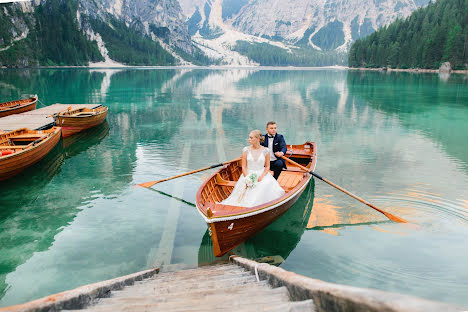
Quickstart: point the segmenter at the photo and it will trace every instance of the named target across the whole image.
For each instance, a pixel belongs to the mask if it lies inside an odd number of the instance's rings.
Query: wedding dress
[[[248,207],[253,207],[273,200],[282,196],[285,192],[273,176],[268,172],[260,182],[257,181],[253,187],[246,187],[246,178],[242,173],[230,196],[221,202],[221,204]],[[265,159],[266,155],[269,155],[269,149],[262,147],[258,150],[254,150],[249,147],[245,147],[242,151],[247,153],[247,167],[248,177],[252,174],[256,174],[258,178],[261,176],[265,168]]]

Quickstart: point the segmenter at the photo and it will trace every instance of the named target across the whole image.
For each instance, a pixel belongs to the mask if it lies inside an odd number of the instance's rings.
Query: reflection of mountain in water
[[[305,230],[311,213],[314,199],[314,192],[315,184],[314,179],[312,179],[303,194],[293,206],[281,217],[259,233],[252,237],[223,257],[218,258],[213,255],[212,241],[207,229],[199,247],[198,260],[198,265],[204,265],[228,259],[229,255],[236,254],[247,258],[254,259],[271,256],[280,256],[285,260],[300,241],[301,237]]]
[[[434,74],[390,73],[366,73],[350,71],[347,75],[348,88],[353,95],[365,100],[369,106],[397,116],[401,123],[407,127],[420,130],[431,139],[440,143],[449,154],[464,162],[468,169],[468,146],[459,143],[464,141],[468,129],[466,121],[468,117],[466,106],[468,99],[468,93],[466,89],[466,82],[458,82],[464,78],[456,75],[447,82],[441,81],[438,75]]]

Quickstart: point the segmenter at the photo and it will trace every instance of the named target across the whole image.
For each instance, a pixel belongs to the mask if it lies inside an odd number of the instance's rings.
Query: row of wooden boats
[[[0,181],[11,178],[42,159],[57,145],[61,137],[67,137],[73,134],[101,124],[106,119],[108,108],[100,106],[94,109],[82,108],[71,110],[70,108],[65,111],[54,114],[54,126],[46,130],[32,130],[23,128],[4,133],[0,133]],[[34,97],[26,100],[13,101],[0,104],[0,114],[7,111],[15,108],[14,104],[16,101],[19,105],[18,109],[23,109],[22,112],[34,109],[38,97]],[[35,103],[28,106],[31,101]]]

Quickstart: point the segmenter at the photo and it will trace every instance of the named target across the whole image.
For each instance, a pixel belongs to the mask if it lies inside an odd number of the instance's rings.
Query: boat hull
[[[36,109],[37,101],[37,97],[34,97],[29,99],[23,100],[14,101],[3,103],[0,104],[0,118],[3,117],[14,114],[22,113]]]
[[[21,172],[27,168],[33,165],[39,161],[49,153],[57,144],[60,140],[61,136],[61,128],[55,127],[51,132],[52,134],[47,138],[43,141],[32,147],[19,152],[6,156],[0,157],[0,181],[2,181],[13,177]],[[46,129],[43,133],[47,133]]]
[[[74,134],[96,126],[102,123],[106,119],[107,115],[107,106],[104,110],[97,113],[88,117],[73,116],[65,116],[61,115],[57,116],[56,123],[58,126],[62,127],[62,136],[65,138]]]
[[[209,223],[209,227],[213,243],[213,252],[216,257],[220,257],[222,256],[243,242],[248,238],[254,235],[262,230],[281,216],[296,202],[303,192],[310,180],[310,178],[299,191],[289,198],[289,200],[274,208],[258,214],[238,219]]]

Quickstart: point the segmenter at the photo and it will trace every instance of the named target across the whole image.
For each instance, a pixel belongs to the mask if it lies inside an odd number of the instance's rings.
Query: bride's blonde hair
[[[261,131],[256,129],[256,130],[251,131],[252,134],[259,139],[260,143],[263,143],[265,139],[264,136],[263,136]]]

